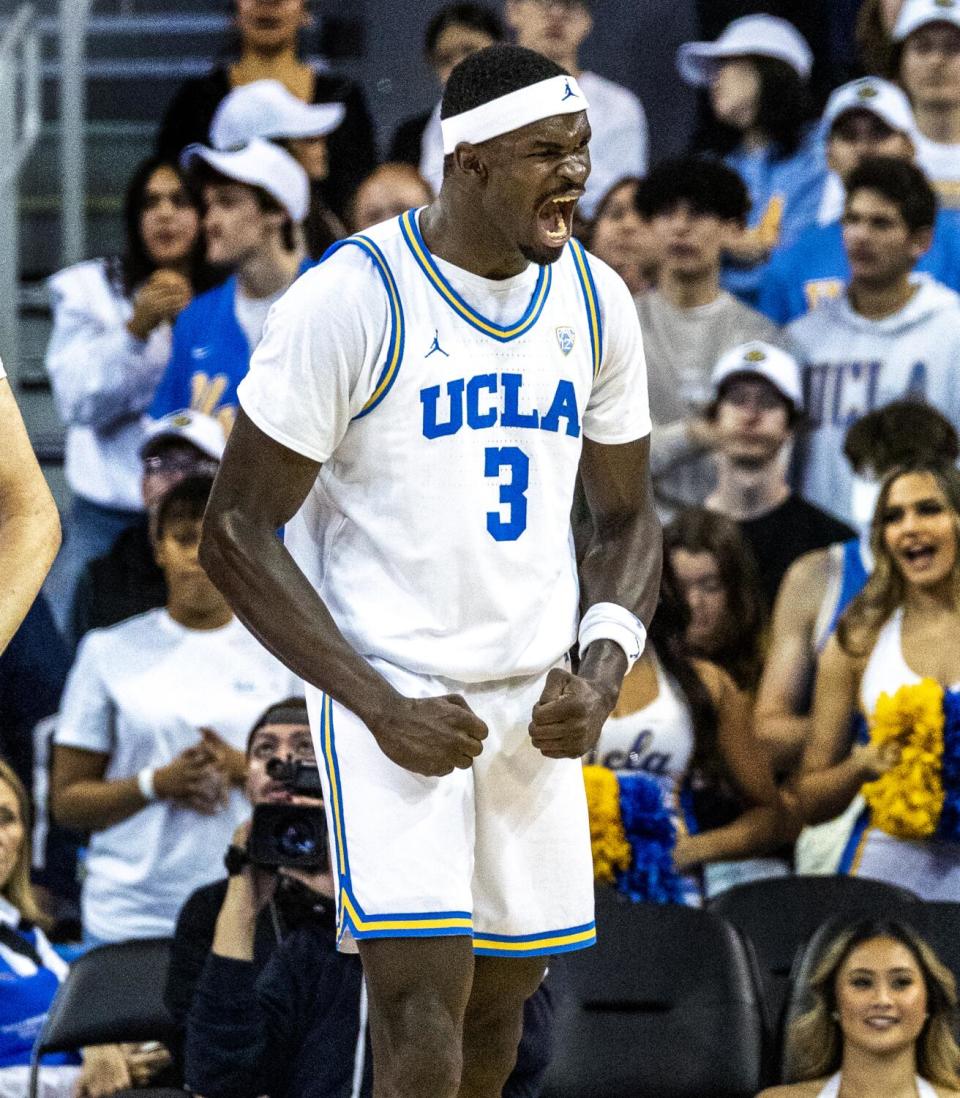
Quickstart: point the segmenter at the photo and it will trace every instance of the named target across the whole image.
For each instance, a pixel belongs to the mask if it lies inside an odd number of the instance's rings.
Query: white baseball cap
[[[157,441],[163,439],[174,439],[188,442],[206,456],[216,461],[221,461],[226,442],[223,426],[216,418],[187,408],[166,415],[159,419],[151,421],[146,430],[146,437],[140,448],[140,455],[143,459],[149,456]]]
[[[898,86],[877,77],[865,77],[845,84],[835,90],[828,99],[823,116],[824,128],[829,132],[838,118],[849,111],[858,110],[868,111],[878,117],[894,130],[905,134],[913,140],[917,132],[916,122],[908,97]]]
[[[805,39],[791,23],[781,18],[768,15],[752,15],[739,18],[730,23],[715,42],[688,42],[679,47],[676,60],[679,73],[687,83],[697,86],[706,86],[710,83],[718,59],[747,56],[760,56],[769,57],[785,62],[804,80],[808,79],[812,69],[813,55]]]
[[[241,149],[221,151],[196,143],[186,147],[180,155],[180,165],[187,170],[198,160],[202,160],[228,179],[263,189],[285,208],[294,222],[298,223],[304,220],[308,212],[310,197],[309,179],[304,169],[288,152],[268,141],[257,138]]]
[[[945,22],[960,27],[960,0],[906,0],[901,9],[892,33],[893,41],[899,43],[920,27],[937,22]]]
[[[772,384],[782,396],[790,402],[795,409],[801,409],[803,401],[799,366],[795,358],[784,350],[764,341],[755,340],[740,345],[723,354],[715,365],[711,379],[714,395],[717,395],[722,384],[731,377],[737,375],[758,376]]]
[[[295,96],[277,80],[259,80],[232,90],[220,103],[210,125],[209,137],[211,145],[218,150],[237,149],[257,138],[292,139],[325,136],[337,128],[345,117],[345,106],[341,103],[307,104]]]

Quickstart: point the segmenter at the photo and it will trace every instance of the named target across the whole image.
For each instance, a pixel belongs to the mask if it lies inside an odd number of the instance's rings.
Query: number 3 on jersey
[[[501,470],[507,470],[507,479],[500,482],[499,503],[509,508],[506,521],[498,511],[487,512],[486,523],[488,531],[496,541],[516,541],[527,527],[527,500],[525,494],[529,484],[529,460],[526,454],[516,446],[504,447],[488,447],[485,451],[485,467],[484,474],[486,478],[501,477]]]

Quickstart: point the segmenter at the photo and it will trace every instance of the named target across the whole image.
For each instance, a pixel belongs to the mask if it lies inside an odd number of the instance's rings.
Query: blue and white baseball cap
[[[745,16],[732,21],[715,42],[688,42],[680,46],[676,60],[679,73],[686,82],[695,86],[706,86],[710,84],[718,61],[729,58],[751,56],[769,57],[786,62],[804,82],[809,78],[813,63],[813,55],[805,39],[792,23],[779,17],[761,14]]]

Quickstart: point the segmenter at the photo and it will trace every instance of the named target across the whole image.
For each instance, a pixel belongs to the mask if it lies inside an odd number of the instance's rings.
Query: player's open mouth
[[[569,240],[572,233],[574,212],[577,202],[581,196],[582,191],[572,191],[546,199],[537,212],[537,223],[540,236],[544,243],[551,247],[561,247]]]

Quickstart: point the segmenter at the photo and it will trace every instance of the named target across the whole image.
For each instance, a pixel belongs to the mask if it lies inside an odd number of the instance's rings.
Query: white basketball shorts
[[[588,947],[595,942],[592,863],[586,803],[580,759],[547,760],[530,743],[528,729],[533,707],[542,691],[547,674],[479,684],[462,684],[378,664],[377,669],[406,697],[426,697],[458,692],[490,728],[482,752],[470,769],[430,778],[404,770],[387,758],[361,720],[323,692],[307,687],[308,707],[324,789],[334,879],[338,881],[338,929],[341,948],[352,949],[349,939],[470,935],[477,955],[517,957],[554,954]]]

